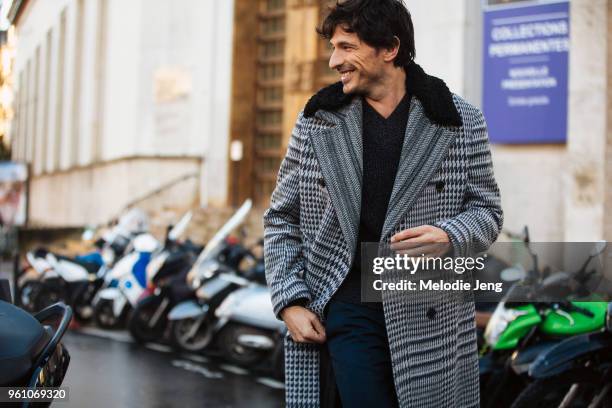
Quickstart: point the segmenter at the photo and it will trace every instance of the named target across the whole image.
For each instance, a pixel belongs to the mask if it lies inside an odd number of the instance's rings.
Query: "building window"
[[[255,203],[266,207],[275,184],[276,176],[282,157],[280,149],[282,142],[283,92],[285,39],[285,0],[260,0],[259,7],[258,47],[257,86],[257,97],[255,119],[256,123],[254,161],[255,184],[253,188]]]

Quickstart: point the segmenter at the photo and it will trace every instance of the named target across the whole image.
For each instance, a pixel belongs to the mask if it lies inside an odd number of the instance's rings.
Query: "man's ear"
[[[394,60],[397,56],[399,52],[400,46],[400,39],[396,36],[394,36],[394,44],[391,48],[384,49],[384,53],[383,57],[385,61],[386,62],[390,62]]]

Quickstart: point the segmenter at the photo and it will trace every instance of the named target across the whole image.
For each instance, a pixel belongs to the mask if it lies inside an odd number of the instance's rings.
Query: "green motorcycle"
[[[526,272],[515,269],[504,270],[501,276],[503,280],[516,282],[495,309],[485,329],[485,345],[481,350],[480,367],[481,407],[509,407],[517,396],[529,382],[528,369],[538,355],[547,351],[564,339],[569,337],[601,330],[605,325],[607,302],[578,300],[574,301],[556,301],[568,297],[572,294],[589,293],[584,287],[595,271],[588,271],[588,267],[592,260],[604,251],[605,244],[598,244],[578,271],[573,276],[562,272],[551,275],[547,269],[539,270],[537,256],[530,248],[528,231],[525,227],[523,240],[532,259],[533,268]],[[514,298],[526,299],[533,298],[535,302],[522,302],[510,301]],[[549,302],[540,301],[547,298],[554,299]]]

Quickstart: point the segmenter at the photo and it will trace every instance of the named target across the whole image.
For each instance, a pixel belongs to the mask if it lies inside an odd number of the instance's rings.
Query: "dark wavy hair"
[[[331,39],[337,26],[340,26],[348,32],[357,34],[361,41],[377,49],[388,49],[396,45],[395,35],[400,41],[400,48],[397,56],[394,61],[394,65],[405,67],[413,61],[416,55],[414,36],[414,29],[411,16],[402,0],[337,0],[335,5],[331,6],[329,12],[316,32],[327,40]]]

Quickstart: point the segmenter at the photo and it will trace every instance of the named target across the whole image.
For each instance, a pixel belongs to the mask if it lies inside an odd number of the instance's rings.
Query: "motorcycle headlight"
[[[506,308],[504,302],[500,302],[497,306],[488,323],[485,330],[484,337],[488,345],[493,346],[497,343],[501,335],[511,322],[520,316],[524,315],[528,312],[511,308]]]

